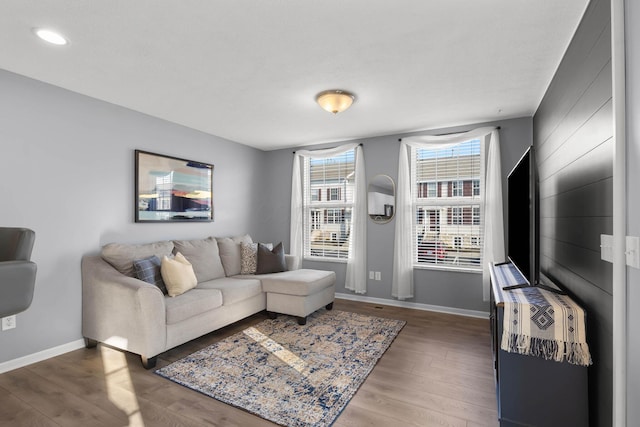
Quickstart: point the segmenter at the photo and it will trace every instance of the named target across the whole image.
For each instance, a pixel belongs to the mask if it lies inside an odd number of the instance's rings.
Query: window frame
[[[326,192],[327,196],[326,200],[330,202],[340,201],[342,199],[341,188],[337,187],[328,187]]]
[[[472,138],[459,144],[463,144],[478,140],[479,149],[479,175],[451,177],[436,174],[432,181],[417,182],[418,151],[424,148],[410,147],[409,152],[410,159],[411,203],[413,208],[412,217],[412,232],[413,268],[418,269],[456,271],[482,274],[484,221],[481,214],[484,210],[486,153],[483,141],[479,138]],[[462,264],[455,264],[451,261],[426,260],[419,253],[426,243],[422,243],[417,234],[420,227],[424,229],[421,233],[429,231],[437,236],[435,240],[427,242],[426,246],[435,244],[439,249],[442,242],[440,236],[442,227],[470,227],[470,231],[461,235],[452,230],[450,246],[454,251],[454,240],[457,235],[463,247],[469,243],[467,250],[473,253],[479,252],[479,258],[473,257],[462,257]],[[440,212],[438,225],[431,224],[429,211]],[[435,183],[436,197],[426,197],[428,193],[427,186],[431,182]],[[448,212],[454,212],[453,207],[458,214],[455,220],[446,216]],[[423,210],[421,224],[419,223],[418,212],[419,208]],[[418,197],[418,190],[421,185],[422,198]],[[426,150],[439,150],[435,147]],[[460,254],[460,250],[455,251]]]
[[[319,188],[312,185],[311,180],[311,162],[323,160],[328,161],[323,167],[329,168],[331,159],[339,159],[349,155],[349,152],[326,158],[306,156],[302,160],[302,178],[303,182],[302,197],[303,223],[303,259],[311,261],[342,263],[346,263],[349,257],[351,230],[351,216],[355,207],[353,196],[355,189],[355,179],[347,179],[350,174],[355,175],[356,164],[355,160],[356,152],[353,148],[351,162],[344,162],[353,164],[346,169],[352,171],[344,176],[340,175],[338,179],[343,179],[342,183],[323,181]],[[311,233],[315,231],[320,231],[323,236],[320,250],[323,251],[323,255],[313,255]],[[349,236],[336,249],[337,256],[327,256],[326,253],[331,251],[329,242],[339,242],[343,234]],[[320,211],[319,222],[316,224],[311,216],[312,211]],[[318,200],[313,200],[313,195],[317,190]],[[335,227],[340,227],[340,230],[335,230]]]
[[[464,197],[464,180],[461,180],[457,179],[459,180],[452,180],[451,183],[451,197]]]

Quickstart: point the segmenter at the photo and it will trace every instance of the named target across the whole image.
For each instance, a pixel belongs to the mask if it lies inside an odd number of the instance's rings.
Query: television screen
[[[529,147],[512,170],[508,176],[508,257],[532,285],[536,284],[538,271],[537,260],[537,206],[536,193],[537,189],[534,153],[533,147]]]

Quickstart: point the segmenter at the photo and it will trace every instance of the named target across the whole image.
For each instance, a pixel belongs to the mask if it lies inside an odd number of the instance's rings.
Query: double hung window
[[[483,152],[479,138],[440,149],[411,147],[411,170],[413,218],[413,230],[412,239],[414,251],[414,266],[481,270],[482,254],[483,219],[481,215]]]
[[[349,255],[349,241],[351,234],[351,217],[354,206],[355,164],[355,150],[351,150],[342,154],[326,158],[305,157],[303,168],[304,183],[303,188],[304,232],[304,258],[324,259],[347,259]]]

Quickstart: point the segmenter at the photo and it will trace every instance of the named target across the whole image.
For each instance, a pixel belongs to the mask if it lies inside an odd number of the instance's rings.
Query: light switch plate
[[[613,236],[609,235],[602,234],[600,237],[601,259],[609,262],[613,262]]]

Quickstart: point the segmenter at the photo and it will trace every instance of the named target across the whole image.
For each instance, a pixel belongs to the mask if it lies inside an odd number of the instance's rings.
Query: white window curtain
[[[319,150],[299,150],[295,152],[292,173],[292,191],[291,198],[290,253],[297,256],[301,260],[304,255],[304,240],[303,223],[304,219],[302,175],[301,165],[303,157],[320,158],[325,158],[337,156],[351,150],[355,150],[355,184],[354,205],[351,217],[351,231],[345,283],[345,287],[353,292],[362,294],[366,293],[367,278],[366,273],[366,253],[367,199],[366,178],[362,145],[353,143],[340,146],[335,148]]]
[[[413,211],[411,192],[411,178],[409,162],[410,148],[442,149],[476,138],[480,139],[483,145],[483,151],[487,153],[486,167],[481,171],[485,179],[485,183],[483,203],[484,221],[483,254],[483,298],[489,300],[489,263],[505,261],[501,168],[500,159],[499,134],[497,128],[485,127],[458,134],[439,136],[426,135],[403,138],[401,143],[399,159],[394,260],[392,283],[392,296],[400,300],[414,298],[413,269],[414,260],[412,243]]]

